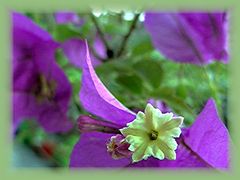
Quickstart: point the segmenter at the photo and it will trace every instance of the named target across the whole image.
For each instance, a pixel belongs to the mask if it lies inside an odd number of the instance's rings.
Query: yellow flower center
[[[158,132],[154,130],[152,130],[150,134],[149,132],[149,136],[150,140],[156,140],[158,137]]]

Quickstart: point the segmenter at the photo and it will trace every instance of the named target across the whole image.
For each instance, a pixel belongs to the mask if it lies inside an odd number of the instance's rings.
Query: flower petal
[[[157,141],[159,141],[163,144],[164,143],[170,148],[168,149],[176,150],[178,145],[175,139],[173,138],[166,137],[168,138],[164,138]]]
[[[145,122],[144,120],[145,118],[145,114],[143,112],[139,111],[136,116],[136,119],[133,121],[129,123],[127,123],[127,125],[129,128],[142,130],[143,131],[148,131],[148,127],[151,128],[152,126],[152,122]]]
[[[132,162],[137,162],[147,158],[149,155],[148,153],[146,156],[145,152],[148,146],[148,145],[147,143],[143,143],[139,146],[137,147],[139,148],[135,149],[135,151],[133,153],[132,158]]]
[[[107,51],[105,45],[102,40],[98,34],[97,33],[94,39],[93,46],[93,47],[98,55],[101,57],[99,58],[106,59],[108,58],[107,53]],[[98,59],[95,58],[95,56],[91,56],[92,58],[92,62],[98,61],[98,63],[100,63]],[[112,40],[110,36],[107,35],[106,38],[109,42],[110,41]]]
[[[52,40],[52,38],[48,32],[40,28],[32,21],[28,18],[22,14],[20,13],[15,12],[13,13],[12,14],[12,19],[14,27],[14,28],[18,29],[19,28],[24,31],[29,32],[30,32],[41,39],[46,41],[48,40]]]
[[[80,18],[77,14],[77,13],[66,11],[58,11],[60,12],[56,12],[55,15],[55,19],[56,23],[61,24],[65,24],[72,23],[76,25],[80,26],[84,23],[83,19]]]
[[[124,128],[120,129],[120,131],[125,137],[129,135],[134,136],[144,137],[148,137],[147,134],[147,133],[144,129],[136,128]]]
[[[112,121],[116,123],[124,125],[129,122],[133,120],[134,120],[136,115],[120,103],[107,89],[100,80],[94,70],[89,54],[88,46],[86,41],[82,41],[83,45],[86,55],[84,56],[83,67],[82,84],[80,94],[80,99],[82,104],[86,110],[106,120]]]
[[[85,54],[85,45],[82,40],[75,38],[71,38],[73,39],[69,39],[64,42],[61,47],[62,47],[64,53],[68,59],[70,63],[77,67],[78,68],[82,68],[82,64],[86,55]],[[91,58],[93,59],[92,62],[93,66],[99,65],[101,63],[95,58]]]
[[[170,130],[169,130],[166,132],[163,133],[166,134],[168,136],[172,137],[176,137],[176,138],[180,137],[181,133],[181,128],[177,127],[179,128],[174,128]]]
[[[55,51],[59,44],[52,40],[49,34],[34,23],[26,17],[18,13],[14,13],[13,16],[13,35],[12,33],[13,39],[13,71],[14,84],[13,86],[14,90],[19,90],[23,91],[29,90],[31,84],[35,81],[35,77],[38,73],[38,69],[41,69],[41,71],[49,71],[49,67],[51,67],[51,63],[55,62]],[[22,24],[19,23],[20,20],[23,20]]]
[[[127,166],[131,161],[128,157],[128,159],[123,158],[123,159],[114,160],[111,156],[107,151],[107,146],[106,144],[110,139],[113,134],[108,134],[96,132],[92,133],[86,133],[82,134],[80,139],[78,143],[74,146],[70,159],[70,167],[74,168],[75,167],[102,167],[106,168],[121,167]]]
[[[229,135],[227,130],[220,118],[219,118],[214,100],[210,98],[202,111],[197,118],[194,123],[189,129],[185,135],[184,133],[184,140],[187,145],[204,160],[210,165],[215,168],[228,168],[229,164]]]
[[[24,119],[28,118],[37,120],[47,132],[61,132],[69,130],[74,125],[66,118],[66,113],[68,109],[69,102],[71,95],[71,86],[66,76],[55,61],[55,51],[58,45],[51,37],[48,33],[28,18],[19,13],[13,13],[12,17],[13,23],[13,92],[14,90],[13,99],[13,118],[14,130],[16,129],[18,124]],[[37,87],[42,83],[38,82],[39,77],[48,81],[53,87],[51,90],[51,97],[44,97],[40,100],[36,94],[41,88]]]
[[[169,147],[164,141],[158,141],[157,143],[157,147],[162,151],[166,158],[171,160],[174,159],[174,160],[176,159],[176,155],[175,151],[170,148]]]
[[[45,108],[40,112],[40,116],[38,120],[39,123],[44,129],[46,131],[49,133],[64,132],[66,132],[73,128],[74,125],[73,124],[67,117],[65,112],[62,112],[59,108],[54,105]]]
[[[164,127],[164,125],[169,123],[169,120],[170,122],[173,116],[173,113],[167,113],[160,115],[159,115],[155,113],[154,115],[155,115],[154,119],[157,119],[153,122],[155,122],[155,129],[159,129],[157,130],[164,128],[163,125]],[[156,112],[159,110],[157,109],[154,111]]]
[[[12,106],[13,114],[13,128],[12,132],[14,133],[16,130],[19,124],[26,118],[32,119],[33,118],[38,118],[39,113],[39,109],[35,108],[36,107],[36,103],[35,98],[25,93],[14,93],[12,99],[13,108]]]
[[[160,160],[163,160],[165,156],[165,155],[161,148],[158,147],[156,143],[153,143],[153,145],[148,147],[148,148],[150,151],[150,155],[151,155]]]
[[[170,120],[166,122],[161,126],[161,130],[164,131],[168,131],[178,127],[183,123],[183,117],[175,117]]]
[[[136,163],[132,163],[127,166],[127,167],[134,168],[158,168],[159,166],[159,160],[155,158],[150,157],[146,160],[143,160]]]
[[[68,112],[67,111],[69,107],[70,100],[72,92],[72,87],[70,83],[67,78],[67,77],[57,64],[54,63],[50,69],[52,69],[51,70],[47,77],[48,77],[48,80],[52,80],[56,82],[57,85],[56,86],[55,95],[54,99],[57,104],[58,108],[64,112]]]
[[[203,168],[211,167],[204,161],[188,147],[185,145],[182,138],[181,137],[178,143],[179,144],[177,149],[176,152],[176,159],[174,160],[169,160],[165,159],[161,161],[159,161],[159,167],[164,168]],[[167,158],[171,159],[171,156],[174,156],[174,154],[165,153],[166,156],[168,156]],[[164,149],[161,145],[162,150],[164,150]]]
[[[49,103],[43,104],[39,104],[33,96],[26,93],[14,93],[13,98],[13,132],[15,132],[19,124],[25,119],[35,119],[44,129],[46,131],[49,133],[60,132],[64,132],[68,131],[73,127],[73,123],[67,119],[66,114],[66,113],[59,108],[59,107],[54,104]]]
[[[153,43],[158,50],[164,55],[168,58],[175,61],[184,63],[201,64],[205,64],[209,63],[214,60],[225,62],[227,61],[227,43],[226,20],[226,13],[221,12],[213,13],[166,13],[148,12],[145,17],[145,21],[144,23],[145,27],[149,32],[151,36]]]

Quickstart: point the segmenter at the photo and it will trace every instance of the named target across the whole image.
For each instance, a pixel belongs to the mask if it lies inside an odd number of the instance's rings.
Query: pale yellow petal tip
[[[167,158],[170,160],[176,160],[176,156],[174,156],[172,157]]]
[[[118,130],[120,131],[122,135],[126,136],[125,132],[127,128],[127,127],[123,128]]]
[[[142,157],[140,157],[135,153],[137,152],[133,153],[132,158],[132,162],[135,163],[136,163],[142,160]]]
[[[179,125],[177,126],[181,126],[183,124],[184,118],[185,117],[179,116],[177,117],[173,117],[172,120],[174,120],[179,121]]]
[[[139,162],[143,160],[147,160],[149,156],[150,155],[144,155],[140,158],[135,158],[134,154],[132,157],[132,162],[135,163]]]
[[[132,163],[136,163],[140,161],[142,160],[134,159],[132,155]]]
[[[166,156],[162,153],[158,153],[154,155],[154,157],[160,160],[163,160],[165,157]]]
[[[137,118],[144,119],[145,118],[145,114],[143,112],[139,111],[136,116]],[[128,122],[127,126],[129,124]]]
[[[154,107],[153,108],[152,104],[148,103],[147,104],[145,109],[149,109],[149,108],[153,109]]]
[[[155,109],[149,102],[146,106],[145,110],[145,114],[147,111],[154,111]]]
[[[175,151],[171,151],[167,156],[166,158],[169,160],[176,160],[176,155]]]
[[[129,150],[133,152],[133,150],[134,152],[136,148],[132,145],[130,145],[128,149]]]

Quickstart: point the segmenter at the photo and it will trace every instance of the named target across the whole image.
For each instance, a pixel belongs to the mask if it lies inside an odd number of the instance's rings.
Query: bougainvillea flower
[[[55,16],[55,19],[56,23],[61,24],[67,24],[71,23],[77,26],[79,26],[83,25],[84,21],[83,19],[79,17],[77,13],[65,11],[59,11],[61,12],[56,12],[54,16]]]
[[[169,13],[147,12],[145,15],[145,19],[144,24],[146,29],[150,34],[153,43],[156,49],[160,51],[165,57],[177,62],[184,63],[189,63],[196,64],[200,65],[207,64],[213,61],[220,61],[225,63],[228,61],[227,42],[227,15],[225,12],[203,13]]]
[[[78,120],[78,125],[80,130],[84,130],[81,135],[80,139],[73,149],[70,160],[70,167],[145,167],[182,168],[188,168],[199,167],[223,169],[228,167],[229,163],[229,141],[229,137],[228,132],[217,113],[215,102],[211,98],[206,104],[201,113],[200,113],[191,127],[182,130],[182,135],[177,139],[178,147],[176,150],[176,160],[160,160],[153,157],[134,163],[132,161],[131,155],[128,150],[131,146],[126,144],[120,132],[122,128],[126,128],[127,124],[133,122],[136,118],[136,114],[125,107],[110,93],[102,83],[96,74],[93,67],[89,56],[88,47],[86,42],[82,42],[85,46],[85,51],[86,55],[83,62],[82,84],[80,94],[80,99],[82,104],[86,110],[104,120],[97,119],[92,117],[80,116]],[[175,132],[176,138],[180,133]]]
[[[148,159],[148,157],[153,156],[158,159],[162,160],[165,158],[172,160],[175,160],[176,158],[175,150],[177,149],[177,144],[174,138],[178,138],[181,134],[181,130],[179,126],[183,123],[183,117],[177,117],[173,118],[173,113],[162,113],[158,108],[154,108],[151,104],[147,104],[144,113],[140,111],[136,115],[136,119],[130,123],[127,124],[127,127],[120,129],[120,131],[126,138],[126,140],[130,145],[128,149],[133,152],[132,159],[133,162],[137,162],[144,159]]]
[[[74,38],[66,40],[62,45],[62,48],[64,53],[68,59],[70,63],[77,67],[78,68],[82,68],[83,58],[85,55],[84,47],[81,46],[84,46],[81,39]],[[101,59],[106,59],[107,57],[106,50],[105,46],[99,36],[96,36],[94,40],[93,47],[93,48],[98,55]],[[92,60],[92,63],[94,67],[100,65],[102,62],[91,53],[90,55]]]
[[[53,41],[51,37],[48,33],[22,14],[18,13],[12,13],[13,27],[13,61],[12,59],[13,70],[13,131],[15,131],[21,121],[25,119],[36,119],[41,126],[48,132],[60,132],[69,130],[72,126],[72,123],[67,118],[66,114],[71,95],[71,87],[69,82],[64,73],[56,63],[55,60],[55,50],[59,45]]]

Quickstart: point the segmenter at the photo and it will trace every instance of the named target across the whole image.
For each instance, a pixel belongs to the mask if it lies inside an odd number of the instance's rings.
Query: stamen
[[[55,95],[56,85],[56,84],[54,80],[52,80],[48,81],[44,76],[40,74],[37,78],[36,83],[36,84],[32,89],[32,91],[35,96],[40,103],[45,100],[52,101]]]
[[[123,136],[119,134],[116,135],[111,137],[110,141],[106,144],[107,146],[107,151],[111,156],[114,159],[118,159],[127,158],[131,157],[132,153],[128,148],[129,148],[130,144],[125,141],[124,136]]]
[[[149,135],[150,140],[156,140],[158,137],[158,132],[153,130],[152,131]]]

